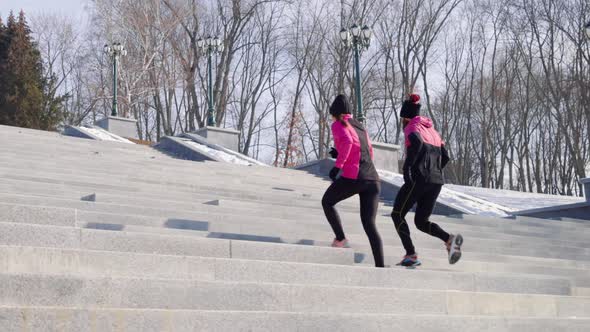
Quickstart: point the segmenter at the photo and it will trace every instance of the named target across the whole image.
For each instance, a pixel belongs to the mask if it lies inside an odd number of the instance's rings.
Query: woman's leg
[[[375,222],[376,215],[378,210],[380,189],[380,183],[377,181],[368,181],[365,189],[359,193],[360,197],[360,212],[362,224],[370,243],[376,267],[384,267],[384,263],[382,241]]]
[[[415,223],[417,228],[421,231],[438,238],[445,242],[445,243],[449,241],[449,234],[443,230],[440,226],[435,223],[430,222],[429,219],[432,213],[436,203],[436,201],[442,189],[442,185],[434,184],[429,184],[427,189],[417,202],[415,217]]]
[[[341,222],[339,215],[334,206],[339,202],[348,198],[358,193],[358,189],[355,180],[352,180],[344,178],[340,178],[332,183],[325,193],[322,199],[322,204],[325,215],[333,230],[338,241],[342,241],[345,237]]]
[[[391,216],[403,246],[406,251],[406,255],[410,256],[415,254],[415,248],[411,239],[408,225],[405,219],[406,216],[416,202],[423,185],[415,183],[405,183],[400,189],[396,197],[393,210]]]

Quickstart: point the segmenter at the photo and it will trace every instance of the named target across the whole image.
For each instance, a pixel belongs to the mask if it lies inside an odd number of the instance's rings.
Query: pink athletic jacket
[[[347,122],[349,126],[345,126],[339,121],[335,121],[332,125],[332,133],[334,138],[335,146],[338,152],[338,156],[334,166],[340,168],[342,172],[341,176],[345,178],[354,179],[379,180],[378,176],[372,162],[373,156],[373,150],[370,139],[367,132],[358,121],[354,120],[350,114],[345,114],[342,119]],[[363,159],[363,144],[367,144],[364,150],[365,156]],[[359,139],[359,135],[364,135],[365,137]]]
[[[449,155],[439,134],[434,128],[431,120],[425,117],[415,116],[404,130],[406,150],[406,158],[403,168],[405,179],[419,180],[425,183],[444,184],[444,178],[443,169],[449,161]]]
[[[410,138],[411,133],[418,133],[424,144],[425,143],[437,147],[443,146],[444,144],[438,132],[434,129],[432,120],[428,118],[420,116],[415,116],[411,121],[404,129],[405,139],[405,144],[407,148],[411,145]]]

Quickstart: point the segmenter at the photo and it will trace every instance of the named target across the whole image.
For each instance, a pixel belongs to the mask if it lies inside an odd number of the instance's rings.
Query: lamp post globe
[[[590,21],[587,23],[586,24],[584,29],[586,34],[586,35],[590,40]]]
[[[368,41],[369,40],[370,40],[372,35],[372,31],[366,24],[362,29],[363,38]]]
[[[358,25],[356,24],[354,24],[350,29],[353,36],[355,37],[359,37],[360,33],[360,29]]]
[[[341,41],[345,43],[348,42],[349,36],[349,31],[343,28],[344,29],[341,29],[339,34]]]

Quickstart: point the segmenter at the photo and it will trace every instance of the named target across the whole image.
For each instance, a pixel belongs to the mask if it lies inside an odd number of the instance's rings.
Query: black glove
[[[333,146],[329,152],[329,154],[332,158],[337,159],[338,157],[338,152]]]
[[[404,182],[410,184],[408,183],[413,183],[413,180],[411,174],[410,169],[406,169],[408,170],[404,170],[403,174]]]
[[[332,181],[336,181],[338,175],[340,171],[340,168],[336,167],[333,167],[330,172],[329,175],[329,176]]]

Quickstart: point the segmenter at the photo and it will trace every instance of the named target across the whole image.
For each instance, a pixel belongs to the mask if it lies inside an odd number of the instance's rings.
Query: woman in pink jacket
[[[379,204],[380,184],[379,177],[373,163],[373,149],[368,135],[364,127],[351,116],[351,107],[345,95],[337,95],[330,108],[330,113],[333,117],[332,129],[336,150],[331,153],[336,159],[335,165],[329,175],[333,182],[323,196],[322,203],[325,214],[335,234],[335,238],[332,244],[333,247],[345,247],[347,243],[339,215],[334,206],[339,202],[358,194],[360,198],[361,219],[363,227],[369,239],[373,254],[376,267],[384,267],[383,251],[381,238],[375,224],[375,220]]]

